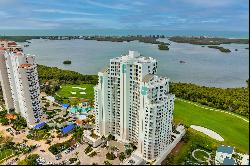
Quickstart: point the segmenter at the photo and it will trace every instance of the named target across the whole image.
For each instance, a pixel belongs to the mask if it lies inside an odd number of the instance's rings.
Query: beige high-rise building
[[[5,48],[1,48],[0,46],[0,80],[3,94],[4,102],[5,100],[5,105],[7,110],[15,108],[14,107],[14,105],[12,97],[10,84],[9,81],[7,68],[6,64],[6,60],[4,55],[6,50]]]
[[[169,93],[169,79],[165,77],[156,76],[157,68],[157,61],[150,57],[144,57],[135,51],[129,51],[129,54],[111,59],[108,67],[98,73],[99,79],[98,85],[95,86],[95,99],[96,121],[96,130],[99,135],[105,135],[112,134],[119,140],[125,142],[132,142],[136,144],[138,149],[137,150],[145,160],[152,160],[156,158],[165,150],[171,142],[172,125],[174,104],[174,95]]]
[[[18,113],[25,118],[29,127],[31,127],[39,123],[40,123],[43,113],[41,106],[40,96],[40,90],[38,78],[37,67],[34,56],[27,55],[21,52],[14,53],[0,49],[0,71],[1,75],[0,77],[2,89],[6,107],[9,110],[13,110]]]

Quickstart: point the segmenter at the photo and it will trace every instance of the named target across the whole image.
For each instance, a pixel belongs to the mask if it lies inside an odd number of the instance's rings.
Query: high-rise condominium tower
[[[129,51],[130,54],[111,59],[109,66],[102,71],[98,73],[99,79],[99,83],[95,87],[96,130],[101,135],[113,134],[120,140],[126,142],[134,142],[138,148],[137,150],[143,158],[150,160],[154,159],[162,153],[168,146],[171,142],[172,125],[174,102],[174,95],[169,93],[169,79],[165,77],[160,77],[155,75],[157,71],[157,61],[149,56],[149,58],[141,56],[137,51]]]
[[[9,110],[15,110],[15,112],[20,113],[26,120],[29,127],[33,126],[40,122],[43,113],[41,108],[41,104],[39,94],[40,96],[40,90],[38,78],[37,67],[34,56],[25,55],[21,52],[14,53],[12,52],[6,51],[1,47],[0,54],[0,79],[4,97],[6,108]]]

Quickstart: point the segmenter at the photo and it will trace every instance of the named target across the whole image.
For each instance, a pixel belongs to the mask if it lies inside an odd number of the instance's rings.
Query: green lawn
[[[92,84],[88,84],[74,85],[70,85],[66,84],[68,85],[61,85],[61,89],[55,94],[57,94],[56,99],[61,98],[64,103],[67,103],[72,104],[72,102],[78,103],[80,98],[83,98],[93,100],[94,98],[94,88],[93,90],[94,85]],[[86,88],[85,90],[79,89],[74,87]],[[70,97],[75,97],[78,99],[70,99]],[[87,94],[80,94],[80,92],[84,92]],[[71,92],[76,92],[76,94],[72,94]]]
[[[12,155],[13,151],[14,150],[8,149],[4,149],[6,150],[0,150],[0,161],[5,158],[11,155]]]
[[[95,85],[91,84],[83,84],[79,85],[64,85],[60,86],[62,87],[57,93],[59,96],[64,97],[75,97],[82,98],[93,99],[94,93],[93,86]],[[87,89],[83,90],[76,88],[72,88],[75,87],[85,88]],[[80,92],[84,92],[87,94],[80,94]],[[76,94],[72,94],[71,92],[76,92]]]
[[[174,119],[175,122],[180,122],[188,126],[193,125],[197,125],[208,128],[216,132],[221,135],[224,139],[224,140],[225,141],[220,143],[223,144],[234,146],[238,149],[243,152],[249,152],[249,123],[242,120],[234,116],[221,112],[208,110],[208,109],[201,108],[179,100],[175,100]]]

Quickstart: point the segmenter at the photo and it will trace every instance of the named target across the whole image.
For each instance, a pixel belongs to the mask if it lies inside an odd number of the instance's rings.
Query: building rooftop
[[[230,158],[225,158],[222,164],[223,165],[234,165],[235,164],[235,160],[233,158],[229,159]]]
[[[19,67],[22,68],[27,68],[32,66],[32,64],[20,64]]]
[[[42,127],[47,123],[45,122],[41,122],[43,123],[38,124],[32,128],[37,129],[38,129]]]
[[[76,125],[75,124],[71,124],[61,129],[61,131],[63,134],[67,133],[73,129],[74,129]]]
[[[221,147],[220,145],[217,149],[217,152],[219,152],[231,154],[233,153],[233,149],[235,149],[233,147],[221,145]]]
[[[17,45],[16,42],[12,42],[14,41],[10,42],[9,41],[8,45]]]
[[[143,165],[144,161],[144,159],[134,154],[133,154],[121,165]]]
[[[137,63],[135,62],[140,63],[152,63],[157,61],[154,58],[150,57],[146,57],[142,56],[139,52],[135,51],[129,51],[129,54],[123,55],[119,56],[121,57],[116,57],[112,59],[110,60],[112,61],[119,62],[123,62],[132,63],[130,62]]]
[[[154,75],[152,74],[148,74],[144,76],[142,81],[144,82],[148,82],[154,78]]]

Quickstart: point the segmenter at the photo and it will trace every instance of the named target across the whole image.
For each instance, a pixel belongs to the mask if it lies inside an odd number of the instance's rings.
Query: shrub
[[[69,159],[70,163],[75,163],[73,162],[77,161],[77,158],[71,158]]]
[[[91,157],[92,157],[98,154],[97,153],[97,152],[94,151],[88,155]]]
[[[110,134],[109,135],[107,139],[108,141],[113,140],[115,140],[115,136],[114,136]]]
[[[125,160],[126,156],[125,156],[124,152],[121,152],[119,155],[119,160],[121,161]]]
[[[126,155],[130,156],[133,151],[132,149],[126,149],[125,151]]]
[[[26,158],[25,159],[18,162],[18,165],[38,165],[37,161],[35,160],[40,156],[37,154],[32,154],[30,155]]]
[[[113,160],[117,157],[113,154],[115,153],[110,152],[112,153],[108,152],[106,155],[106,158],[110,160]]]
[[[85,154],[87,154],[93,150],[93,149],[90,145],[84,150]]]
[[[104,161],[104,164],[107,165],[112,165],[109,161],[105,160],[107,161]]]

